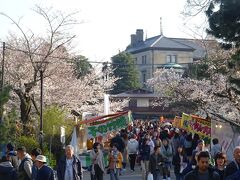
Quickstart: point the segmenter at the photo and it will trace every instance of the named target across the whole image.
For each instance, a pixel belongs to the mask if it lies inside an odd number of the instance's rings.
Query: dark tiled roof
[[[169,38],[171,39],[178,42],[186,45],[191,47],[195,49],[193,53],[193,58],[196,59],[201,59],[205,57],[206,53],[206,51],[204,47],[204,43],[206,43],[209,41],[207,40],[203,40],[193,39],[177,38]]]
[[[174,39],[168,38],[164,36],[160,36],[160,35],[158,36],[154,36],[156,37],[149,38],[144,41],[137,44],[133,47],[130,45],[127,47],[126,52],[133,53],[135,53],[139,51],[144,51],[149,49],[170,50],[176,50],[189,51],[193,51],[195,50],[193,47],[183,43],[179,42]]]

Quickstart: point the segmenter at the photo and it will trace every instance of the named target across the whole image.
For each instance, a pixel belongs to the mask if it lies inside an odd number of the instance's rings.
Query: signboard
[[[195,115],[190,115],[183,113],[182,118],[182,128],[194,134],[195,133],[199,134],[199,135],[205,142],[209,144],[211,140],[211,121],[207,119],[202,118]]]
[[[107,119],[104,119],[100,121],[98,121],[91,123],[91,125],[87,127],[88,131],[88,138],[93,138],[95,137],[104,135],[110,132],[116,131],[120,129],[125,128],[129,125],[128,124],[132,122],[132,118],[130,114],[129,113],[125,113],[125,114],[115,117],[111,117]]]
[[[182,121],[181,117],[177,116],[176,115],[173,121],[173,125],[174,127],[181,128],[181,125]]]

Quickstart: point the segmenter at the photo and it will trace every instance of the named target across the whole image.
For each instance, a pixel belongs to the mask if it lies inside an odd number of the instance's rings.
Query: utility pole
[[[3,44],[2,55],[2,62],[1,77],[1,93],[3,93],[4,89],[4,71],[5,61],[4,63],[5,59],[5,42],[3,42],[2,46]],[[1,110],[0,115],[1,115],[0,119],[0,122],[4,121],[3,120],[3,116],[4,108],[2,102],[0,102],[0,112]]]
[[[40,87],[41,85],[40,90],[40,147],[42,151],[43,149],[43,71],[44,70],[40,69]]]

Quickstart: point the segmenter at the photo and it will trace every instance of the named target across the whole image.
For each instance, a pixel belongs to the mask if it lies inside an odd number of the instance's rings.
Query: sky
[[[185,0],[63,0],[0,0],[0,12],[4,12],[12,18],[18,21],[20,18],[20,23],[25,30],[31,29],[32,31],[40,34],[44,32],[44,25],[39,18],[39,16],[32,10],[36,4],[45,7],[53,7],[53,9],[60,10],[66,13],[79,11],[75,17],[80,24],[75,25],[71,30],[71,33],[76,34],[76,39],[74,40],[75,52],[85,56],[91,61],[110,61],[111,57],[124,50],[130,43],[130,35],[135,33],[137,29],[144,29],[144,37],[152,37],[160,34],[160,17],[162,17],[162,27],[164,36],[169,37],[177,37],[192,38],[193,34],[189,30],[190,26],[183,25],[185,21],[181,13],[184,8]],[[13,32],[19,32],[16,28],[9,20],[2,16],[0,16],[0,39],[4,40],[10,31]]]

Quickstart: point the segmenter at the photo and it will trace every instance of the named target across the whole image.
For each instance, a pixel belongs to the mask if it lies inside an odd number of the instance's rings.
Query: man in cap
[[[17,154],[18,158],[22,161],[21,162],[18,168],[18,180],[31,180],[32,171],[32,167],[33,163],[30,155],[26,152],[26,148],[24,146],[17,148]]]
[[[54,173],[52,169],[46,165],[46,157],[42,155],[38,155],[35,160],[35,165],[37,166],[38,170],[37,176],[36,180],[54,180]]]
[[[41,149],[37,148],[36,148],[32,150],[30,154],[33,161],[34,162],[36,162],[35,161],[37,156],[42,154],[42,153]],[[34,164],[32,167],[32,180],[36,180],[38,171],[38,169],[36,165],[36,163],[35,163]]]

